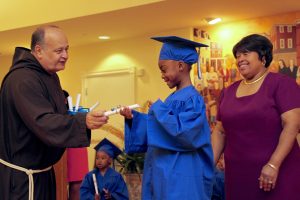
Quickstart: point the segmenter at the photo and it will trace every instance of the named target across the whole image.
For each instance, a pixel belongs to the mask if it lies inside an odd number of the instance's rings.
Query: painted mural
[[[215,41],[210,35],[208,31],[195,28],[194,31],[194,40],[210,45],[209,46],[201,49],[201,63],[202,79],[198,79],[196,68],[194,68],[194,84],[196,88],[201,94],[203,96],[206,103],[207,115],[211,128],[215,127],[216,121],[218,98],[223,88],[227,87],[234,82],[242,78],[238,71],[234,58],[231,52],[224,52],[225,46],[228,45],[232,48],[235,43],[226,44],[226,41]],[[274,57],[272,62],[268,69],[272,72],[281,73],[291,77],[296,80],[300,86],[300,20],[295,20],[296,23],[273,24],[269,29],[269,31],[256,32],[250,31],[241,36],[239,39],[249,34],[256,33],[261,34],[267,37],[271,40],[274,49],[273,53]]]

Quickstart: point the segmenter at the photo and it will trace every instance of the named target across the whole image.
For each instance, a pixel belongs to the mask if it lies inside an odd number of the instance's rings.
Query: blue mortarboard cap
[[[97,144],[94,148],[97,152],[99,151],[103,151],[107,153],[110,157],[114,159],[115,158],[122,152],[118,147],[108,140],[108,139],[105,138]]]
[[[166,36],[164,37],[154,37],[150,38],[153,39],[163,43],[163,45],[160,52],[159,60],[171,60],[182,61],[186,63],[191,65],[195,63],[198,63],[198,77],[201,78],[200,64],[198,61],[200,50],[197,52],[196,48],[199,47],[208,47],[208,45],[207,45],[182,38],[175,36]]]

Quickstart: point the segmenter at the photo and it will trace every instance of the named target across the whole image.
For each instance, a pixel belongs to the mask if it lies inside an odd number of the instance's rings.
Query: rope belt
[[[48,171],[53,167],[51,166],[41,170],[36,170],[28,169],[12,164],[5,161],[1,159],[0,158],[0,163],[1,163],[11,168],[21,171],[25,172],[28,176],[29,182],[29,200],[33,200],[34,198],[34,183],[33,174]]]

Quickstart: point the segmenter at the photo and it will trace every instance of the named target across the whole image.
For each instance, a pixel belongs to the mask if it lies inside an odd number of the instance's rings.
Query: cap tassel
[[[197,71],[198,79],[202,79],[201,66],[200,67],[201,60],[200,53],[200,49],[199,47],[198,54],[198,58],[197,67]]]

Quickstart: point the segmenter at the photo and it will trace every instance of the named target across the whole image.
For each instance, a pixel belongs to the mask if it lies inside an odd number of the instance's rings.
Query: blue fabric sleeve
[[[118,200],[127,200],[129,199],[128,194],[128,192],[126,184],[122,176],[119,174],[116,180],[116,184],[115,182],[116,187],[112,193],[111,191],[111,195],[113,199]]]
[[[80,200],[94,200],[95,192],[92,176],[92,174],[90,171],[85,177],[83,181],[82,182],[80,189]]]
[[[148,133],[148,145],[150,146],[176,151],[193,151],[205,145],[209,145],[210,137],[210,131],[206,116],[205,105],[203,100],[201,96],[195,95],[185,102],[184,109],[178,113],[174,113],[167,105],[160,100],[156,101],[151,107],[149,112]]]
[[[133,119],[131,120],[125,120],[125,152],[128,153],[139,153],[146,152],[147,150],[147,115],[138,112],[133,110],[132,112],[133,114]]]

